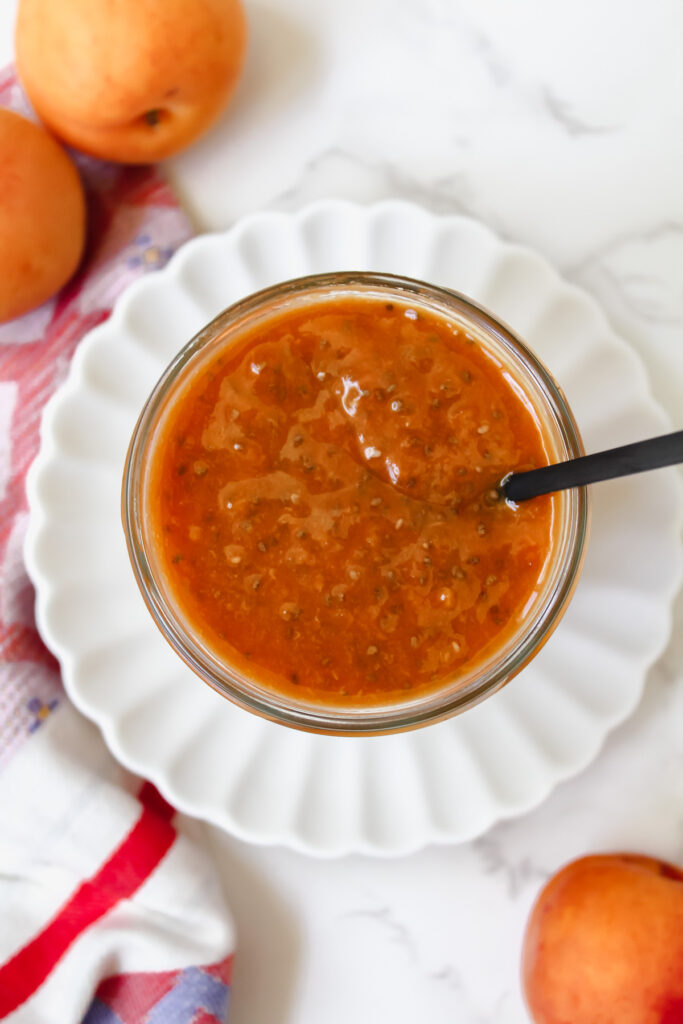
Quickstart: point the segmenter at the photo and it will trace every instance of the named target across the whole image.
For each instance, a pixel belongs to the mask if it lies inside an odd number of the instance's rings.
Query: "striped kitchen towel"
[[[173,251],[191,235],[191,227],[167,184],[154,168],[126,168],[77,157],[88,197],[90,236],[82,269],[59,295],[39,309],[0,328],[0,1020],[20,1024],[220,1024],[226,1020],[234,939],[231,920],[223,902],[214,868],[155,789],[121,769],[106,750],[99,732],[72,708],[62,689],[57,664],[40,640],[34,623],[32,590],[23,565],[22,548],[27,519],[25,475],[37,449],[41,409],[64,376],[74,350],[86,331],[107,318],[117,297],[131,281],[165,263]],[[0,105],[32,116],[11,68],[0,74]]]

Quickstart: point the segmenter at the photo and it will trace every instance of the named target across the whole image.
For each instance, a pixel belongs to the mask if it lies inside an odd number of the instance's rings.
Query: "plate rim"
[[[35,590],[35,624],[44,643],[58,659],[65,691],[78,710],[98,726],[111,753],[126,769],[151,780],[165,797],[181,812],[215,825],[244,841],[262,846],[283,846],[307,855],[328,859],[355,854],[385,857],[408,855],[429,845],[454,845],[482,835],[497,823],[519,817],[540,805],[561,782],[579,775],[597,756],[611,733],[632,715],[641,700],[649,671],[669,645],[673,628],[673,602],[683,582],[683,548],[680,542],[683,528],[683,478],[673,470],[678,510],[672,521],[676,557],[672,559],[669,587],[657,590],[666,620],[657,648],[637,658],[642,679],[631,700],[611,715],[602,714],[597,740],[587,746],[583,757],[548,770],[540,790],[506,808],[497,802],[484,824],[475,825],[470,834],[457,837],[442,834],[430,823],[419,838],[387,848],[376,845],[359,832],[347,843],[331,849],[318,847],[291,830],[280,834],[249,830],[226,808],[208,807],[186,799],[172,778],[161,768],[135,755],[123,744],[113,715],[101,706],[88,703],[73,680],[74,655],[52,632],[46,610],[54,583],[41,567],[37,543],[50,518],[38,492],[40,477],[58,450],[50,429],[57,411],[78,387],[78,368],[89,350],[121,324],[131,303],[164,276],[172,281],[193,258],[193,253],[229,238],[235,240],[258,224],[295,223],[299,228],[303,222],[329,210],[353,212],[356,216],[411,214],[447,228],[458,224],[471,226],[483,233],[495,246],[542,267],[554,285],[588,308],[610,341],[627,356],[638,379],[639,398],[668,430],[672,427],[668,414],[652,393],[644,361],[626,340],[614,331],[603,309],[591,294],[562,276],[552,264],[530,247],[500,237],[486,223],[460,213],[439,214],[411,201],[390,198],[370,203],[359,203],[344,199],[319,199],[294,211],[262,210],[246,215],[225,230],[202,233],[182,244],[164,267],[133,282],[117,300],[108,319],[87,332],[79,342],[65,377],[41,412],[38,451],[26,474],[26,492],[29,515],[23,548],[26,570]]]

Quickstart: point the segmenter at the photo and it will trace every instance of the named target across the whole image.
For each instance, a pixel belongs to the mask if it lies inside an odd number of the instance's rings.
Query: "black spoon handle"
[[[683,430],[677,432],[526,472],[512,474],[500,485],[506,498],[515,502],[521,502],[543,494],[642,472],[683,462]]]

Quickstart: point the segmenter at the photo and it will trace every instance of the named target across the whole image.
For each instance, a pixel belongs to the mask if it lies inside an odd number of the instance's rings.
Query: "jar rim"
[[[321,303],[344,294],[429,305],[469,326],[495,348],[503,349],[543,400],[543,409],[534,408],[549,418],[562,458],[576,458],[584,453],[578,428],[563,392],[541,360],[507,325],[462,293],[408,277],[374,272],[336,272],[295,278],[255,292],[220,312],[182,348],[163,372],[144,405],[134,429],[125,462],[122,489],[122,521],[133,572],[148,609],[165,638],[197,676],[238,705],[278,723],[309,731],[342,735],[373,735],[404,730],[437,722],[472,707],[507,684],[538,652],[556,627],[574,591],[582,567],[589,522],[588,497],[586,487],[564,492],[561,498],[563,538],[552,584],[526,630],[518,631],[496,659],[477,671],[465,686],[445,679],[436,689],[406,701],[357,707],[307,703],[264,687],[214,655],[191,632],[173,606],[154,565],[144,527],[145,464],[152,446],[154,432],[174,386],[212,348],[220,348],[224,336],[234,330],[238,337],[250,315],[269,319],[280,308]]]

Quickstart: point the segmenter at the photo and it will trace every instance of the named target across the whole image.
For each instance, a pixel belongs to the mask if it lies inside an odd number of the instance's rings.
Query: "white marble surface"
[[[461,211],[479,217],[505,237],[533,246],[597,298],[617,329],[644,356],[654,391],[678,427],[683,427],[683,68],[679,55],[683,10],[674,0],[645,5],[634,0],[578,0],[562,7],[529,0],[348,0],[343,4],[305,0],[248,3],[252,34],[247,73],[232,107],[212,134],[167,167],[200,229],[226,227],[242,214],[263,207],[293,209],[321,195],[365,200],[403,195],[438,211]],[[676,637],[651,676],[643,702],[631,720],[610,737],[597,761],[578,778],[561,786],[542,807],[466,846],[428,850],[401,860],[316,862],[280,849],[255,849],[208,829],[240,936],[230,1024],[325,1024],[428,1021],[432,1024],[523,1024],[526,1020],[518,984],[520,942],[527,911],[542,880],[562,863],[584,852],[617,848],[640,850],[683,863],[683,602],[678,601]],[[14,0],[0,6],[0,64],[10,59]]]

